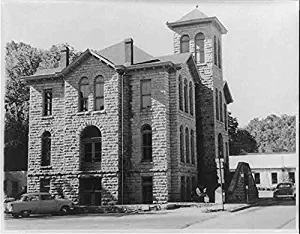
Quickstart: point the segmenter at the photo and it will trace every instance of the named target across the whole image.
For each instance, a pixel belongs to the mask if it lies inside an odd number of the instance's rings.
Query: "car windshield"
[[[288,188],[292,187],[292,185],[287,183],[285,184],[278,184],[277,188],[281,189],[282,188]]]
[[[29,200],[28,196],[23,195],[22,197],[21,195],[20,201],[28,201]]]

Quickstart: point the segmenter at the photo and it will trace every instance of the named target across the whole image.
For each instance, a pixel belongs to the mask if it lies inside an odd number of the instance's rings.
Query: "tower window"
[[[190,110],[190,114],[193,115],[194,106],[192,105],[194,105],[193,102],[193,91],[192,82],[190,82],[189,85],[189,98]]]
[[[227,132],[227,107],[225,103],[224,104],[224,123],[225,129]]]
[[[220,40],[218,40],[218,62],[219,68],[223,67],[221,65],[222,62],[221,57],[221,47]]]
[[[217,43],[216,36],[214,36],[214,63],[217,67],[218,64],[217,53]]]
[[[51,116],[52,114],[52,89],[48,89],[44,90],[44,116]]]
[[[179,109],[182,110],[183,110],[183,93],[182,88],[183,90],[183,83],[182,78],[183,77],[179,76],[179,80],[178,83],[179,81],[178,87],[179,91],[178,89],[179,93],[178,91],[179,95]]]
[[[183,35],[180,40],[180,53],[185,53],[189,52],[189,49],[190,39],[188,35]]]
[[[190,136],[191,140],[190,138],[191,142],[191,163],[194,164],[195,164],[195,153],[194,146],[195,148],[194,137],[194,132],[195,131],[191,130],[191,138]]]
[[[186,78],[184,81],[184,102],[185,112],[188,113],[188,100],[189,102],[188,97],[188,84]]]
[[[198,33],[195,37],[195,57],[196,63],[204,63],[205,61],[205,54],[204,45],[205,37],[203,33]]]

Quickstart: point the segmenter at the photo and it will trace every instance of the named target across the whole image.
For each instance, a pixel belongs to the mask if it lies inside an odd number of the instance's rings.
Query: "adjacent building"
[[[76,203],[88,205],[98,205],[113,201],[120,203],[144,203],[176,201],[190,201],[192,193],[199,184],[206,186],[211,198],[218,183],[226,183],[225,173],[220,171],[228,169],[228,148],[227,105],[233,101],[227,82],[223,80],[222,61],[222,35],[228,32],[216,17],[209,17],[195,9],[179,20],[166,25],[174,32],[174,54],[158,57],[154,57],[136,46],[130,38],[99,51],[87,49],[74,61],[69,64],[69,53],[68,48],[62,51],[60,65],[54,69],[39,70],[32,76],[24,77],[30,87],[28,179],[28,192],[46,191],[72,199]],[[220,164],[222,169],[217,169]]]
[[[235,156],[230,156],[229,163],[231,172],[234,172],[239,162],[244,162],[248,163],[251,169],[256,185],[259,189],[271,189],[275,187],[278,183],[285,182],[289,181],[295,183],[298,154],[294,153],[274,153],[272,154],[251,154]]]

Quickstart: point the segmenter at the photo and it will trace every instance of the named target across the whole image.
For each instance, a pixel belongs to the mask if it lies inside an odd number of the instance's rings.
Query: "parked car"
[[[13,214],[11,215],[16,218],[20,216],[23,217],[28,217],[32,214],[60,214],[64,215],[69,213],[70,210],[74,208],[72,201],[65,199],[57,199],[49,193],[26,193],[28,194],[23,194],[19,200],[7,203],[7,213]]]
[[[287,198],[291,198],[295,200],[296,196],[296,190],[294,184],[290,182],[286,182],[282,183],[279,183],[273,193],[273,197],[274,199]]]

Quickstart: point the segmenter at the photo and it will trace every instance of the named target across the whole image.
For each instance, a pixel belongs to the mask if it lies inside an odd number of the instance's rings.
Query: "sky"
[[[291,0],[271,1],[175,1],[122,1],[52,0],[48,1],[2,0],[1,5],[1,39],[2,49],[9,41],[23,42],[42,49],[49,49],[52,45],[66,42],[79,51],[83,51],[88,48],[99,50],[122,41],[126,38],[132,37],[135,44],[153,56],[159,56],[173,53],[173,32],[166,26],[166,22],[173,22],[194,9],[198,4],[198,9],[208,16],[216,16],[229,31],[222,37],[223,69],[223,78],[228,82],[234,101],[227,109],[238,119],[239,126],[244,127],[252,118],[264,118],[271,114],[280,115],[284,114],[293,115],[298,113],[299,85],[299,3]]]

